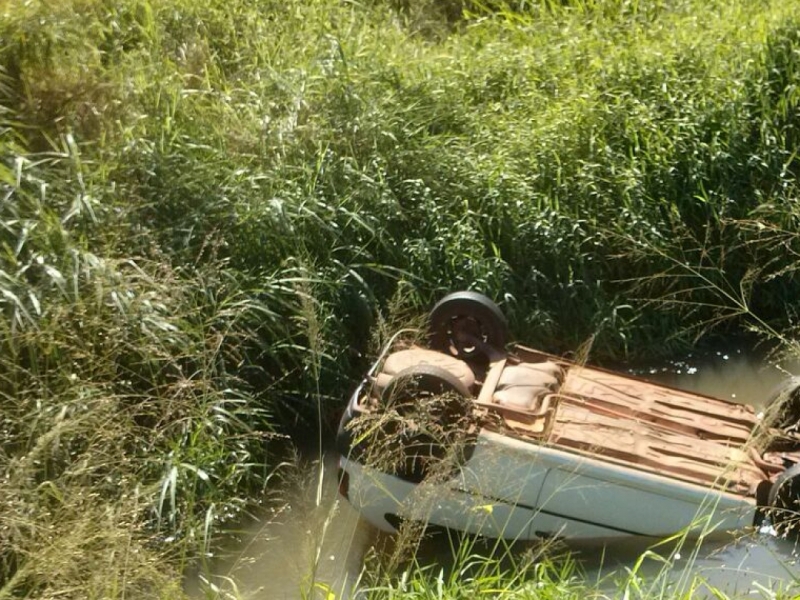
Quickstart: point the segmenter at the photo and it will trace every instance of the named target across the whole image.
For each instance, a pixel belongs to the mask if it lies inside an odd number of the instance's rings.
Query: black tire
[[[772,392],[765,406],[769,425],[785,431],[793,431],[797,432],[800,427],[800,377],[794,376],[779,384]]]
[[[449,371],[439,366],[427,364],[420,364],[403,369],[392,378],[382,393],[381,397],[385,408],[416,402],[425,397],[439,396],[450,392],[454,392],[461,396],[466,397],[470,396],[469,390],[461,380]]]
[[[464,360],[472,360],[478,358],[487,358],[489,351],[503,352],[509,336],[507,320],[500,308],[489,298],[477,292],[463,291],[447,295],[434,306],[429,317],[430,348],[447,353]]]
[[[395,459],[388,470],[405,480],[418,483],[433,472],[445,476],[449,475],[467,460],[475,441],[470,440],[466,425],[472,414],[469,391],[462,381],[448,371],[438,366],[421,364],[403,370],[393,377],[381,395],[384,414],[392,416],[382,428],[383,446],[380,450],[392,454]],[[444,469],[440,466],[446,457],[455,458],[455,462]]]
[[[781,536],[792,532],[796,536],[800,531],[800,464],[795,464],[780,474],[771,487],[768,499],[770,521],[775,529]]]

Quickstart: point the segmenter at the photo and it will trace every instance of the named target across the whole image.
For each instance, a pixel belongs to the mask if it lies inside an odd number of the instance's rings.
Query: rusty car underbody
[[[463,292],[450,295],[434,308],[427,345],[398,337],[390,341],[352,397],[339,429],[343,489],[349,500],[372,524],[393,531],[401,520],[410,519],[488,536],[521,539],[540,537],[603,537],[629,535],[661,536],[698,528],[736,529],[758,524],[767,517],[787,529],[794,522],[800,475],[800,437],[785,423],[776,428],[749,406],[676,389],[505,342],[504,318],[493,302],[479,295]],[[419,412],[448,397],[427,419]],[[436,471],[437,462],[448,465]]]

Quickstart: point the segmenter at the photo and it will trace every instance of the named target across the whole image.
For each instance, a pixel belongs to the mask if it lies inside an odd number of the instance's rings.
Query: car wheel
[[[381,428],[381,447],[375,450],[389,454],[389,460],[384,462],[394,474],[408,481],[419,482],[433,474],[449,476],[467,459],[474,444],[474,432],[471,427],[472,407],[469,399],[470,393],[462,381],[445,369],[433,365],[421,364],[403,370],[393,377],[381,395],[382,411],[384,422]]]
[[[794,376],[783,382],[778,385],[769,396],[766,405],[766,411],[767,417],[771,426],[787,431],[792,430],[797,430],[800,425],[800,377]]]
[[[800,532],[800,474],[800,464],[796,464],[782,472],[772,485],[769,493],[768,502],[770,509],[769,515],[773,526],[779,534],[784,535],[792,531],[796,533]]]
[[[403,369],[392,378],[381,395],[385,408],[406,406],[415,404],[425,398],[431,398],[453,392],[463,397],[468,397],[470,394],[469,390],[461,380],[449,371],[439,366],[427,364],[420,364]]]
[[[445,352],[462,359],[469,360],[480,357],[487,358],[490,351],[503,352],[508,336],[508,325],[504,314],[492,300],[480,293],[468,291],[462,291],[447,295],[435,305],[430,314],[429,319],[430,347],[435,350]]]

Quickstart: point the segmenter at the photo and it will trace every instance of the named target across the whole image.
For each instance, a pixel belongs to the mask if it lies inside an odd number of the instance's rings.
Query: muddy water
[[[290,478],[280,495],[283,500],[264,514],[262,520],[245,528],[237,544],[215,557],[201,574],[190,575],[187,587],[192,598],[222,598],[281,600],[354,597],[365,556],[376,544],[387,540],[360,519],[350,506],[337,498],[335,457],[330,453],[318,461],[309,461],[301,476]],[[800,581],[799,548],[764,531],[738,538],[724,537],[679,548],[659,546],[649,555],[650,546],[634,538],[600,546],[596,544],[574,544],[569,547],[589,582],[616,594],[622,581],[636,582],[628,576],[632,572],[642,575],[644,581],[685,593],[691,576],[696,574],[731,596],[765,598]],[[689,357],[674,363],[636,369],[635,374],[668,385],[761,407],[768,393],[789,373],[800,373],[800,364],[761,366],[765,363],[734,350],[700,358]],[[449,544],[431,545],[418,556],[420,561],[448,562]]]
[[[257,522],[244,526],[237,543],[226,549],[219,549],[207,567],[188,578],[187,590],[191,598],[223,600],[305,600],[334,598],[338,600],[351,597],[361,573],[364,555],[374,543],[377,533],[371,526],[360,520],[355,510],[338,496],[336,477],[337,459],[333,453],[326,453],[321,460],[306,460],[297,467],[303,472],[295,477],[290,474],[285,485],[270,509],[265,510]]]

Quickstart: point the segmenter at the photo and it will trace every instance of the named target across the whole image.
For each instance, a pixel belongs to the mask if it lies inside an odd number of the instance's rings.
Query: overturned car
[[[777,394],[766,417],[760,419],[751,407],[659,385],[630,376],[582,364],[508,342],[506,317],[489,298],[473,292],[458,292],[442,298],[429,315],[429,330],[422,341],[409,339],[402,332],[391,339],[352,396],[341,421],[337,442],[340,455],[340,492],[372,525],[393,532],[405,521],[415,521],[484,536],[524,540],[538,538],[600,538],[635,535],[659,537],[687,530],[741,529],[769,519],[778,531],[790,530],[800,508],[800,436],[796,431],[795,380]]]

